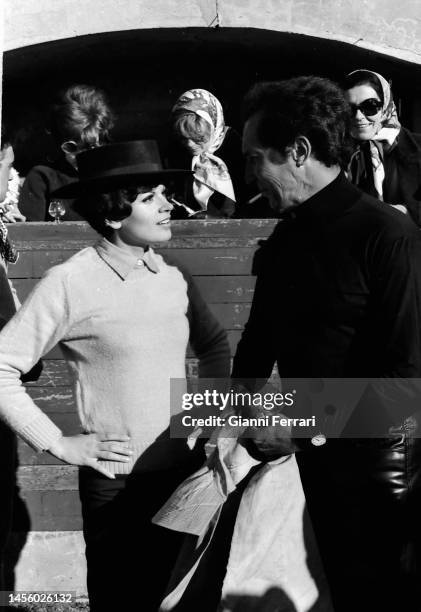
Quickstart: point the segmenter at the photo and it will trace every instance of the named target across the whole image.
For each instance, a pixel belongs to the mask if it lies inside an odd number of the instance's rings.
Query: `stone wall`
[[[266,28],[304,34],[346,42],[421,64],[421,3],[417,0],[401,0],[398,11],[396,0],[284,0],[280,2],[276,0],[220,0],[220,18],[223,26]]]
[[[262,28],[271,30],[304,34],[346,42],[417,63],[421,63],[421,8],[419,0],[401,0],[398,11],[395,0],[196,0],[18,0],[5,0],[5,50],[79,35],[115,31],[163,27],[208,27],[212,26]]]

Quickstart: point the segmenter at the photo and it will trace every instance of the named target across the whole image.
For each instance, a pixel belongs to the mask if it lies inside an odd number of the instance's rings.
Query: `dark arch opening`
[[[350,70],[365,67],[376,70],[392,80],[394,94],[400,105],[402,123],[412,129],[421,130],[421,114],[417,109],[421,100],[421,66],[413,64],[342,42],[303,35],[248,28],[160,28],[156,29],[123,31],[76,37],[12,50],[4,53],[4,81],[3,116],[9,131],[15,134],[17,166],[24,173],[35,163],[45,162],[52,153],[52,144],[44,130],[46,110],[54,92],[74,82],[87,82],[101,87],[107,91],[118,116],[114,139],[157,138],[165,151],[168,129],[168,115],[174,101],[181,92],[190,87],[202,87],[211,90],[223,103],[228,124],[240,129],[239,108],[243,94],[256,80],[274,80],[302,74],[316,74],[337,80]]]

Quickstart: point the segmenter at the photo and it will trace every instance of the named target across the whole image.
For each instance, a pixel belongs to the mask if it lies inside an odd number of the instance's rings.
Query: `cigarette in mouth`
[[[257,194],[246,202],[248,204],[252,204],[261,198],[264,195],[261,193],[259,193]]]

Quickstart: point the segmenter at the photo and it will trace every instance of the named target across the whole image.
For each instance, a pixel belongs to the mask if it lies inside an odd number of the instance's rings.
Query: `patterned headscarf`
[[[17,206],[19,190],[19,176],[17,172],[13,167],[9,170],[8,187],[4,200],[0,204],[0,258],[7,263],[16,263],[18,259],[18,253],[9,240],[7,227],[4,221],[4,216],[10,207]]]
[[[193,189],[196,200],[201,204],[202,208],[206,209],[209,197],[216,191],[235,201],[233,186],[227,167],[223,160],[214,154],[223,143],[226,131],[222,106],[217,98],[207,90],[201,89],[191,89],[181,95],[172,109],[173,113],[185,110],[203,118],[211,126],[211,133],[207,151],[192,157],[192,167],[194,174],[194,182]]]
[[[18,258],[18,253],[14,248],[9,240],[8,235],[8,231],[6,226],[2,220],[0,215],[0,258],[1,258],[8,263],[16,263]]]
[[[383,162],[384,158],[384,154],[391,150],[395,144],[401,127],[397,114],[396,107],[393,98],[390,85],[382,75],[373,71],[362,69],[358,69],[348,74],[348,76],[360,74],[363,81],[365,77],[374,77],[378,82],[381,88],[383,96],[383,105],[380,126],[379,130],[372,140],[368,141],[368,145],[370,148],[370,154],[372,167],[374,186],[378,198],[383,200],[383,183],[385,176],[384,166]]]

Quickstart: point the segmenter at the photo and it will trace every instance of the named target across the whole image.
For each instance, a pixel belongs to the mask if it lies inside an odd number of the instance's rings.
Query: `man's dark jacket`
[[[417,225],[421,227],[421,134],[412,133],[405,128],[401,128],[395,143],[385,155],[384,160],[385,179],[383,183],[384,201],[390,204],[402,204],[406,206],[411,217]],[[349,170],[349,179],[357,186],[365,192],[377,198],[377,192],[373,179],[369,141],[358,142],[358,148]]]
[[[402,196],[402,204],[406,205],[411,216],[417,225],[421,227],[421,134],[415,134],[402,127],[399,134],[397,144],[394,153],[396,161],[399,186]]]
[[[304,203],[288,212],[256,255],[255,262],[257,281],[251,313],[235,356],[233,378],[268,378],[276,362],[281,377],[302,378],[385,378],[412,379],[421,377],[421,235],[409,217],[357,189],[341,173],[333,182]],[[395,406],[392,412],[382,410],[382,403],[375,395],[361,403],[347,425],[356,431],[363,426],[365,417],[374,427],[366,439],[351,439],[348,432],[343,439],[330,439],[321,447],[303,443],[304,450],[297,455],[306,498],[333,595],[335,611],[366,610],[414,609],[403,605],[402,595],[420,584],[421,500],[421,457],[418,440],[407,435],[406,428],[416,422],[409,418],[414,406]]]
[[[78,176],[77,172],[63,157],[54,162],[51,166],[41,165],[34,166],[29,172],[23,184],[19,197],[19,209],[26,218],[26,221],[52,221],[52,216],[48,213],[49,204],[53,200],[52,193],[59,189],[77,180]],[[75,212],[72,207],[74,199],[62,199],[66,209],[65,213],[61,219],[63,221],[77,221],[82,219],[79,214]]]

